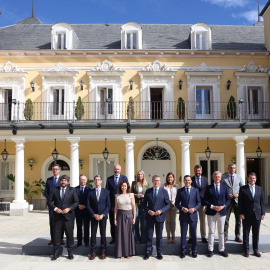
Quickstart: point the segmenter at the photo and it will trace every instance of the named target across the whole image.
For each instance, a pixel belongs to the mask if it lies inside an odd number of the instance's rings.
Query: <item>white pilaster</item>
[[[134,143],[133,143],[136,139],[136,137],[134,136],[123,136],[123,139],[126,143],[126,175],[128,179],[130,184],[134,181],[135,170],[134,157]]]
[[[182,185],[183,187],[183,182],[185,174],[186,175],[190,175],[190,145],[189,143],[192,138],[191,136],[179,136],[179,140],[182,142],[181,146],[182,150],[181,161],[181,171],[182,181]]]
[[[15,171],[15,198],[10,205],[10,215],[13,216],[22,216],[28,213],[28,204],[24,198],[24,148],[25,138],[21,137],[14,137],[16,138],[12,138],[12,139],[16,144]]]
[[[67,140],[71,143],[70,145],[71,149],[70,156],[70,163],[71,161],[70,168],[70,186],[74,187],[79,185],[79,145],[80,137],[67,137]]]
[[[236,136],[232,138],[236,141],[236,162],[237,160],[236,167],[236,173],[240,175],[242,178],[244,182],[245,180],[245,162],[244,145],[245,145],[244,142],[248,137],[249,136]]]

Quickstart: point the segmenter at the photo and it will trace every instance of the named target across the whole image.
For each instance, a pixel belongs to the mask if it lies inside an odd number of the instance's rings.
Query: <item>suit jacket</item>
[[[105,219],[109,218],[108,217],[108,213],[110,209],[110,202],[109,191],[103,188],[101,188],[100,197],[99,196],[99,201],[97,201],[96,192],[95,188],[88,193],[87,201],[87,205],[86,207],[89,212],[92,219],[95,219],[92,217],[96,214],[100,215],[103,214]]]
[[[226,215],[227,213],[226,209],[230,203],[230,198],[228,189],[226,185],[224,185],[220,184],[220,192],[218,197],[217,198],[214,184],[210,184],[212,185],[208,185],[206,189],[204,198],[204,202],[207,207],[206,212],[207,215],[214,215],[218,212],[212,209],[211,210],[211,205],[216,206],[221,206],[225,205],[225,208],[220,211],[219,212],[222,216]]]
[[[146,220],[149,221],[164,222],[165,220],[165,212],[170,209],[170,202],[167,191],[160,187],[157,196],[156,202],[154,202],[153,190],[153,186],[152,188],[147,189],[144,197],[143,204],[144,211],[146,212]],[[163,212],[158,216],[150,216],[148,213],[149,210],[156,211],[160,210]]]
[[[106,188],[109,192],[111,208],[110,210],[114,210],[115,204],[115,196],[117,193],[117,188],[119,187],[115,186],[114,177],[114,175],[113,175],[109,177],[108,176],[106,184]],[[120,176],[118,182],[119,183],[124,180],[128,180],[126,176],[120,174]]]
[[[92,188],[88,186],[85,186],[83,194],[80,193],[80,185],[78,186],[76,186],[75,189],[77,193],[79,200],[79,205],[85,205],[86,207],[88,194],[92,189]]]
[[[195,175],[191,178],[192,180],[191,186],[192,186],[199,189],[199,193],[201,198],[201,202],[203,206],[204,205],[203,203],[203,199],[205,192],[206,188],[208,185],[208,180],[205,176],[201,176],[201,187],[198,186],[196,180]]]
[[[179,220],[181,221],[182,220],[188,221],[190,219],[189,218],[193,221],[197,221],[198,219],[198,217],[197,212],[201,205],[201,200],[198,188],[195,188],[191,186],[190,193],[190,197],[188,201],[185,187],[182,187],[182,188],[178,190],[177,195],[175,202],[175,206],[180,210]],[[186,213],[183,212],[183,208],[189,208],[187,209],[194,208],[195,208],[196,211],[193,213],[192,214]]]
[[[230,194],[234,194],[233,195],[237,193],[239,194],[240,187],[244,185],[244,183],[240,175],[236,174],[234,174],[234,179],[233,184],[232,186],[231,179],[231,175],[228,173],[222,176],[221,184],[225,184],[228,188]],[[234,198],[235,202],[238,203],[238,198]]]
[[[248,184],[243,186],[240,189],[238,205],[240,215],[244,215],[246,220],[252,220],[253,211],[255,212],[256,220],[260,220],[262,215],[265,215],[265,205],[263,191],[262,187],[255,185],[255,195],[253,200],[253,198]]]
[[[55,186],[54,180],[54,176],[48,178],[45,185],[44,194],[47,200],[48,200],[50,194],[53,189],[53,188],[61,186],[60,185],[60,179],[61,175],[59,175],[58,181],[56,185]]]
[[[49,207],[53,212],[53,214],[52,218],[55,220],[59,220],[63,216],[64,216],[66,220],[76,219],[75,218],[75,210],[76,208],[79,204],[79,200],[75,188],[67,186],[66,188],[64,200],[62,202],[60,195],[60,191],[61,191],[60,187],[57,187],[53,189],[49,196],[49,198],[47,202]],[[70,208],[69,212],[63,215],[63,214],[58,214],[55,210],[54,212],[55,207],[59,208],[59,209],[63,210],[66,208]]]
[[[133,181],[131,187],[131,193],[138,194],[139,194],[139,188],[136,181]],[[145,195],[146,190],[149,188],[149,184],[147,181],[147,185],[145,185],[143,186],[143,190],[142,194]],[[139,203],[139,198],[135,197],[135,202],[137,207],[138,201]]]

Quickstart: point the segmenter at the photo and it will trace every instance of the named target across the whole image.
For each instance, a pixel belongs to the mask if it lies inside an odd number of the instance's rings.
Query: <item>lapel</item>
[[[212,192],[213,192],[215,197],[218,199],[217,194],[216,196],[216,191],[214,183],[212,186]],[[219,195],[220,197],[221,187],[220,189]]]
[[[70,189],[67,185],[64,198],[63,202],[66,200],[70,192]],[[60,198],[61,200],[61,197]]]
[[[149,194],[151,199],[153,203],[154,204],[155,204],[154,199],[153,192],[154,194],[154,188],[152,188],[154,187],[150,188],[150,194]]]

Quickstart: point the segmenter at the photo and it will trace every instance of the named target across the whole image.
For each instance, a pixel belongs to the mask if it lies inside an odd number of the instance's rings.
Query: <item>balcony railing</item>
[[[128,122],[135,121],[154,121],[158,122],[165,121],[181,121],[185,122],[194,121],[230,121],[234,122],[259,121],[270,121],[269,102],[246,102],[242,103],[214,102],[179,102],[175,101],[157,102],[126,102],[110,101],[108,102],[83,102],[81,106],[76,106],[76,102],[34,102],[30,105],[26,103],[19,103],[13,104],[0,103],[0,122],[3,123],[28,121],[49,122],[57,121],[68,122],[84,121],[91,122],[111,122],[124,121]]]

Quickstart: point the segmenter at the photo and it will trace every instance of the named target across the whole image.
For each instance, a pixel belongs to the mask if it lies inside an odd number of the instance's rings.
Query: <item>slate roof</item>
[[[41,24],[39,18],[27,18],[14,25],[0,28],[0,50],[51,50],[51,27],[54,25],[45,24]],[[264,29],[263,24],[258,23],[253,26],[215,25],[210,25],[212,32],[212,50],[254,51],[266,51],[264,43]],[[190,50],[190,29],[192,25],[174,24],[141,24],[143,39],[143,50],[168,50],[173,49],[186,50]],[[121,28],[122,24],[110,24],[107,26],[103,24],[70,24],[77,36],[78,40],[74,49],[85,50],[104,50],[109,49],[114,50],[121,49]]]

